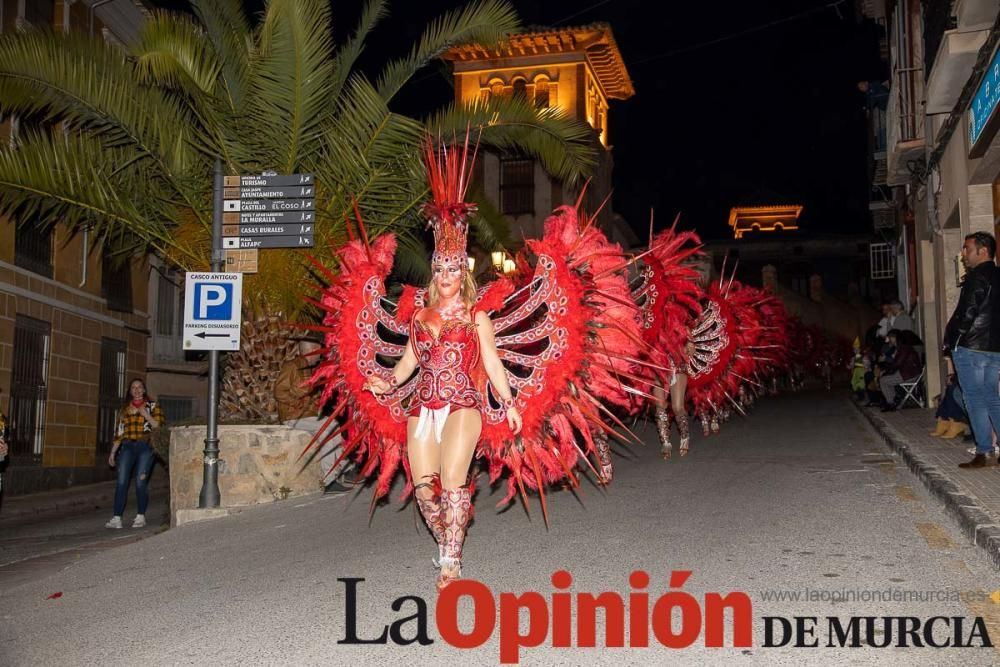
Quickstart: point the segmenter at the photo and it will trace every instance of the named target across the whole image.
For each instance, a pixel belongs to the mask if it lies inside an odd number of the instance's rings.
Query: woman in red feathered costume
[[[463,179],[449,179],[444,171],[456,161],[442,161],[429,150],[427,160],[432,188],[458,187],[456,192],[433,191],[434,199],[424,207],[434,232],[435,250],[431,260],[432,280],[427,289],[427,305],[413,313],[405,352],[386,379],[370,376],[365,387],[378,397],[396,389],[417,372],[413,398],[408,407],[407,452],[417,505],[439,544],[439,588],[460,575],[462,548],[472,512],[471,490],[468,481],[469,470],[483,427],[482,413],[484,400],[479,374],[484,371],[502,403],[511,433],[517,436],[523,423],[498,354],[493,324],[487,312],[477,308],[477,288],[468,266],[467,245],[468,218],[475,206],[464,203]]]
[[[576,466],[588,466],[603,484],[611,478],[606,436],[629,431],[606,406],[628,407],[638,391],[627,382],[638,378],[640,333],[624,270],[631,260],[572,206],[559,207],[545,222],[544,238],[525,243],[535,265],[519,267],[524,279],[516,290],[509,280],[499,280],[477,294],[466,260],[467,221],[475,206],[462,200],[472,167],[467,137],[464,147],[433,148],[428,140],[425,157],[432,198],[423,210],[434,230],[433,280],[426,290],[406,286],[397,306],[387,299],[384,282],[391,270],[396,239],[387,233],[369,244],[359,220],[360,236],[337,251],[341,271],[334,273],[317,264],[330,283],[316,304],[326,312],[322,325],[301,325],[325,333],[326,354],[310,381],[321,387],[320,402],[338,398],[332,416],[309,447],[318,447],[341,431],[345,432],[342,456],[359,459],[363,477],[376,477],[373,503],[386,494],[401,466],[407,477],[406,496],[411,492],[439,547],[439,588],[460,576],[463,545],[473,509],[469,469],[474,456],[486,460],[492,484],[507,474],[506,504],[519,492],[526,503],[529,489],[538,492],[546,519],[545,487],[551,484],[578,486]],[[337,417],[345,422],[331,433],[325,432]]]
[[[676,232],[676,219],[674,225],[651,239],[649,251],[642,256],[645,266],[641,272],[641,279],[632,293],[632,298],[640,305],[644,340],[647,344],[646,353],[654,367],[665,369],[653,372],[651,383],[657,430],[661,445],[661,456],[666,460],[672,456],[671,423],[676,422],[680,438],[678,452],[681,457],[686,456],[690,445],[689,423],[686,405],[689,360],[694,351],[689,329],[701,312],[699,274],[689,261],[700,253],[700,240],[694,232]],[[667,397],[670,393],[669,411]]]

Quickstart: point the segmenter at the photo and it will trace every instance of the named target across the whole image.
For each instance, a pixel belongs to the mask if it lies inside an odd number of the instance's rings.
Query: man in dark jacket
[[[993,236],[985,232],[976,232],[965,237],[961,255],[964,264],[968,270],[963,282],[958,303],[945,331],[944,352],[951,355],[965,399],[966,406],[976,443],[976,452],[973,460],[958,465],[964,468],[981,468],[988,465],[988,457],[992,452],[992,433],[994,428],[1000,429],[1000,318],[1000,271],[995,264],[996,242]]]

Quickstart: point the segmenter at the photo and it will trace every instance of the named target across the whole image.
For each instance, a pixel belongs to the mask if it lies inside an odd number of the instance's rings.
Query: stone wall
[[[311,437],[310,433],[281,425],[271,426],[219,426],[219,486],[222,508],[241,507],[299,496],[321,490],[320,471],[317,461],[296,460]],[[170,499],[172,524],[178,510],[197,508],[203,477],[203,454],[206,426],[188,426],[172,428],[170,446]]]

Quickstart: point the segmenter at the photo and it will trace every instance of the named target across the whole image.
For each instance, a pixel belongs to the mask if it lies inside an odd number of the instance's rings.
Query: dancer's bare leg
[[[448,416],[442,435],[440,469],[442,488],[442,515],[445,533],[444,538],[444,557],[441,562],[441,573],[438,586],[442,586],[460,575],[462,551],[467,527],[472,517],[471,494],[467,485],[470,467],[482,428],[480,411],[473,409],[459,409]]]
[[[444,529],[441,504],[434,481],[434,476],[440,474],[441,466],[441,446],[434,440],[433,428],[421,439],[416,438],[417,417],[410,417],[407,424],[407,454],[414,487],[414,496],[419,510],[426,522],[439,546],[439,558],[443,555]]]
[[[684,373],[676,373],[674,383],[670,386],[671,403],[674,419],[676,420],[680,436],[679,453],[682,458],[689,452],[690,440],[689,425],[688,416],[686,412],[686,391],[688,380],[688,376]]]

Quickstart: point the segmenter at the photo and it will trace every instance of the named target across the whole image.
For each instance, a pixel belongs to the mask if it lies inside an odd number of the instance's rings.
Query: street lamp
[[[505,258],[502,263],[502,270],[505,275],[508,275],[512,273],[516,270],[516,264],[513,259]]]
[[[495,270],[499,271],[502,269],[504,260],[505,253],[502,251],[492,251],[491,254],[492,264]]]
[[[474,273],[475,269],[475,265],[476,261],[475,257],[468,257],[467,260],[468,265],[468,269],[470,273]]]

